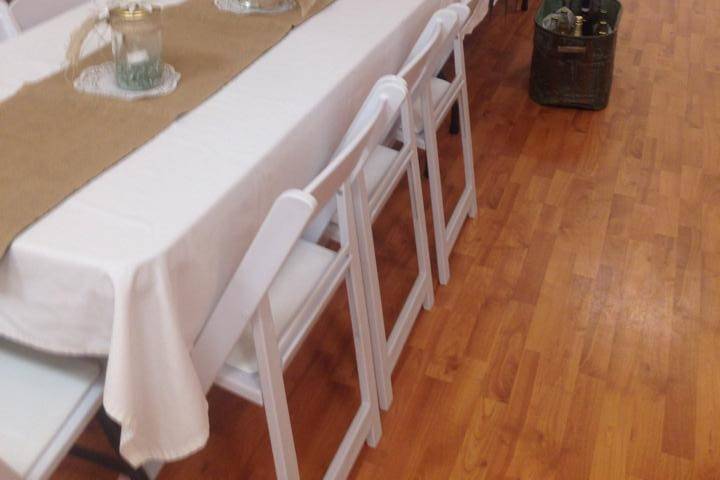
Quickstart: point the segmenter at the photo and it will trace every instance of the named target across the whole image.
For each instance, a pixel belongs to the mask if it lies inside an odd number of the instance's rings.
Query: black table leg
[[[121,429],[107,414],[104,408],[101,408],[98,417],[102,428],[106,436],[110,442],[120,462],[124,467],[122,473],[126,474],[132,480],[149,480],[149,478],[142,467],[135,469],[121,457],[119,447],[120,447]]]
[[[451,135],[456,135],[460,132],[459,117],[459,106],[457,102],[455,102],[452,108],[451,115],[451,119],[449,131]],[[438,74],[438,78],[442,79],[447,81],[447,77],[442,69]]]
[[[99,465],[105,468],[125,475],[132,480],[150,480],[143,468],[135,469],[122,458],[119,451],[120,435],[120,428],[107,414],[103,407],[97,416],[104,433],[114,450],[115,456],[110,456],[93,450],[78,446],[73,446],[70,452],[71,455]]]
[[[459,116],[460,114],[459,109],[459,105],[456,101],[453,105],[451,113],[451,119],[449,132],[453,135],[457,135],[460,131]]]

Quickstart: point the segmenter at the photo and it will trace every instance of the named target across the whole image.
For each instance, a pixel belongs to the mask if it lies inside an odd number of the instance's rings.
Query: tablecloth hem
[[[22,335],[14,332],[9,333],[6,331],[0,332],[0,337],[32,349],[55,355],[75,357],[107,357],[109,353],[107,350],[95,350],[91,349],[77,350],[55,345],[51,345],[32,337]]]
[[[138,468],[152,461],[167,462],[179,461],[192,455],[203,449],[207,442],[209,437],[209,426],[206,431],[199,433],[201,438],[197,438],[170,449],[166,449],[161,446],[154,448],[140,448],[136,447],[132,444],[120,445],[120,452],[123,458],[134,468]],[[128,416],[116,411],[109,404],[106,396],[103,403],[105,410],[109,417],[119,424],[123,429],[132,423]]]

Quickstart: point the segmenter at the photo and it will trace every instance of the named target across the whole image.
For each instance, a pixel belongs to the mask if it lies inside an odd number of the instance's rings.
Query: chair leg
[[[429,177],[431,204],[438,271],[439,282],[443,285],[448,284],[450,276],[449,257],[446,238],[446,226],[440,169],[439,168],[439,155],[437,141],[437,132],[431,109],[429,86],[422,101],[423,123],[423,128]]]
[[[277,478],[283,480],[299,480],[300,476],[289,413],[286,392],[284,385],[282,363],[268,298],[266,294],[259,307],[256,315],[253,319],[253,332],[263,401],[272,448]]]
[[[378,405],[378,396],[372,360],[372,348],[366,322],[361,317],[362,308],[359,304],[363,302],[362,294],[356,290],[361,278],[359,261],[352,261],[358,266],[351,266],[346,280],[347,290],[350,302],[350,306],[353,328],[353,333],[362,403],[368,403],[371,407],[370,431],[367,440],[369,446],[374,448],[378,445],[382,434],[382,428]],[[352,270],[356,270],[355,274]]]
[[[470,193],[470,204],[468,213],[469,217],[474,218],[477,216],[477,206],[476,183],[474,168],[474,159],[472,141],[472,132],[469,113],[469,104],[467,87],[467,83],[464,83],[461,90],[459,103],[460,107],[461,123],[461,137],[462,141],[466,188]]]
[[[350,253],[350,263],[346,278],[346,286],[348,295],[361,397],[361,402],[369,407],[370,425],[367,444],[372,447],[376,447],[382,435],[382,429],[378,404],[379,400],[373,358],[373,349],[370,338],[368,313],[366,307],[365,286],[363,282],[363,274],[358,243],[358,228],[355,222],[356,213],[355,204],[360,200],[367,201],[367,195],[363,199],[364,185],[360,180],[360,190],[351,188],[349,184],[343,187],[342,194],[338,198],[338,213],[341,226],[341,240],[344,245],[348,245]]]
[[[352,261],[346,282],[351,308],[351,314],[353,326],[353,332],[362,402],[367,403],[371,406],[370,432],[367,441],[369,446],[376,447],[382,435],[382,428],[378,405],[378,396],[376,388],[372,358],[372,348],[366,322],[361,314],[364,310],[363,299],[359,288],[362,277],[359,259],[355,257]],[[390,386],[390,395],[393,392]]]
[[[126,462],[121,455],[120,450],[121,431],[120,426],[111,419],[103,407],[98,413],[97,417],[104,434],[114,451],[117,458],[117,464],[107,457],[103,461],[103,455],[93,451],[79,447],[73,448],[73,454],[81,458],[98,463],[106,467],[117,471],[126,475],[132,480],[146,480],[149,478],[142,467],[136,469]],[[120,467],[117,469],[113,468],[116,466]]]
[[[75,445],[71,449],[69,454],[75,457],[98,465],[104,468],[120,474],[131,480],[149,480],[148,475],[141,469],[134,469],[119,457],[117,458],[89,449]]]
[[[366,304],[366,308],[372,343],[373,360],[379,404],[380,408],[386,411],[390,408],[393,398],[388,356],[387,337],[384,325],[384,316],[383,312],[372,229],[372,220],[367,207],[367,193],[362,180],[358,178],[354,204],[356,210],[358,246]]]
[[[425,300],[423,306],[426,310],[430,310],[434,303],[434,297],[428,240],[420,174],[420,169],[417,149],[415,149],[410,160],[408,171],[408,182],[410,186],[410,195],[416,247],[418,262],[419,274],[425,276],[426,288]]]

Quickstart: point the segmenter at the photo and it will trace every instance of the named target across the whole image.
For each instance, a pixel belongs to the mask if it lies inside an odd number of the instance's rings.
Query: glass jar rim
[[[128,6],[123,7],[117,7],[110,10],[110,20],[112,21],[116,20],[125,21],[137,21],[144,20],[156,17],[160,15],[160,8],[152,6],[150,11],[136,6],[136,8],[131,8]]]

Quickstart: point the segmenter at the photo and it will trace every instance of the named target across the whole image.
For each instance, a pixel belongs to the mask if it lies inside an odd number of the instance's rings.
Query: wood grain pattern
[[[527,91],[533,27],[531,14],[512,12],[505,19],[500,8],[467,41],[467,58],[480,211],[476,220],[466,223],[451,259],[451,285],[437,289],[435,309],[421,314],[394,374],[394,406],[383,418],[384,435],[377,449],[364,448],[353,474],[353,479],[395,479],[716,480],[720,478],[720,187],[720,6],[710,0],[645,2],[626,0],[618,47],[614,90],[609,107],[601,113],[543,108],[529,101]],[[320,478],[359,400],[344,295],[338,295],[285,375],[303,478]],[[162,479],[263,479],[275,476],[262,410],[215,388],[210,395],[212,434],[206,450],[164,469]],[[407,189],[399,190],[375,226],[385,317],[394,318],[415,275]],[[448,201],[455,202],[462,185],[460,138],[444,134],[440,140],[442,169]],[[57,473],[56,479],[115,478],[96,468],[68,458]],[[91,425],[80,443],[103,446],[97,426]]]

